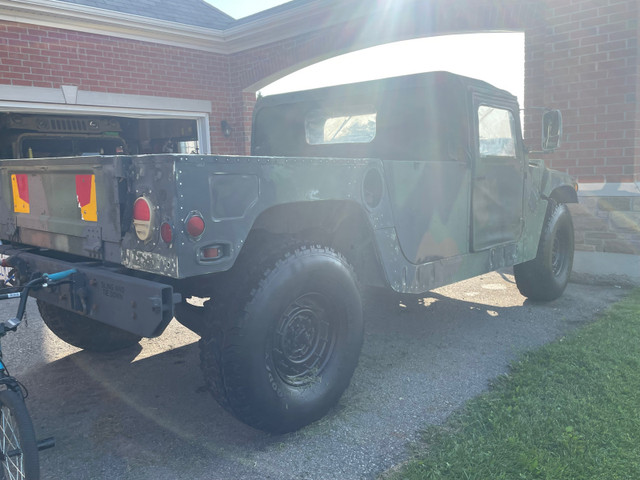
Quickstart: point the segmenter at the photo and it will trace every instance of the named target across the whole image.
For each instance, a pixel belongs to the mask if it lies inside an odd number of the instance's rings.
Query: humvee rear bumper
[[[73,282],[44,289],[32,290],[31,295],[43,301],[73,312],[84,315],[95,320],[144,337],[154,337],[161,334],[173,317],[175,304],[181,301],[180,294],[174,294],[171,286],[157,282],[134,277],[123,273],[123,268],[110,269],[96,262],[74,262],[64,261],[41,254],[36,250],[21,249],[8,245],[0,245],[0,254],[7,255],[6,264],[16,269],[16,276],[22,282],[26,281],[35,273],[53,273],[64,270],[74,268],[79,272],[72,277]]]

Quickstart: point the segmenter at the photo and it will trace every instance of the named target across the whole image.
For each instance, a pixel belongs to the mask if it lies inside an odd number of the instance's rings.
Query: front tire
[[[7,389],[0,392],[0,458],[2,478],[11,479],[36,480],[40,478],[39,457],[36,439],[32,422],[21,394],[13,390]]]
[[[571,216],[566,204],[557,204],[554,200],[549,200],[549,206],[544,226],[542,232],[536,258],[530,261],[514,266],[514,274],[517,286],[522,295],[536,301],[551,301],[561,296],[567,285],[572,269],[574,253],[574,231]]]
[[[62,340],[74,346],[85,350],[97,352],[111,352],[126,348],[139,342],[141,337],[131,333],[96,321],[90,318],[61,308],[46,302],[37,299],[38,308],[44,322],[51,331]]]
[[[257,253],[243,263],[254,265],[249,271],[239,268],[235,278],[229,284],[236,294],[223,296],[228,300],[214,308],[214,328],[200,340],[203,372],[210,390],[218,402],[242,421],[256,428],[275,433],[294,431],[324,416],[337,402],[349,383],[357,364],[363,340],[362,304],[357,282],[351,268],[343,257],[329,248],[303,245],[292,249],[286,249],[266,258]]]

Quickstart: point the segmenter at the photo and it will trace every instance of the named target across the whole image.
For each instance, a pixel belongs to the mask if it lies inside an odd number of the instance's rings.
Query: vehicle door
[[[501,98],[495,98],[475,93],[473,101],[475,124],[475,157],[473,170],[471,220],[471,247],[473,251],[480,251],[497,246],[515,242],[520,238],[523,226],[522,211],[523,207],[524,167],[524,153],[522,149],[522,142],[517,141],[521,136],[518,118],[519,111],[516,102]]]

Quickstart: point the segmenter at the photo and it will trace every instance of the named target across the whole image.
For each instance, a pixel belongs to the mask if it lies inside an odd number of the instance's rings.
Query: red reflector
[[[204,232],[205,226],[203,218],[199,216],[195,215],[190,217],[187,221],[186,226],[186,230],[189,235],[193,237],[199,237]]]
[[[141,221],[150,221],[151,217],[151,212],[149,204],[145,198],[139,197],[135,202],[133,208],[133,219]]]
[[[164,222],[161,226],[161,237],[165,243],[169,244],[172,240],[172,227],[166,222]]]
[[[218,258],[220,255],[220,251],[218,247],[209,247],[203,249],[203,258],[209,259],[214,258]]]

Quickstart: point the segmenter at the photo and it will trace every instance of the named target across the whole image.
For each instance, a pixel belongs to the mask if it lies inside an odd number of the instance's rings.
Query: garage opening
[[[1,112],[0,117],[0,158],[31,158],[75,156],[162,153],[200,153],[200,141],[198,137],[198,123],[196,119],[172,118],[133,118],[117,116],[91,115],[70,115],[10,112]]]

